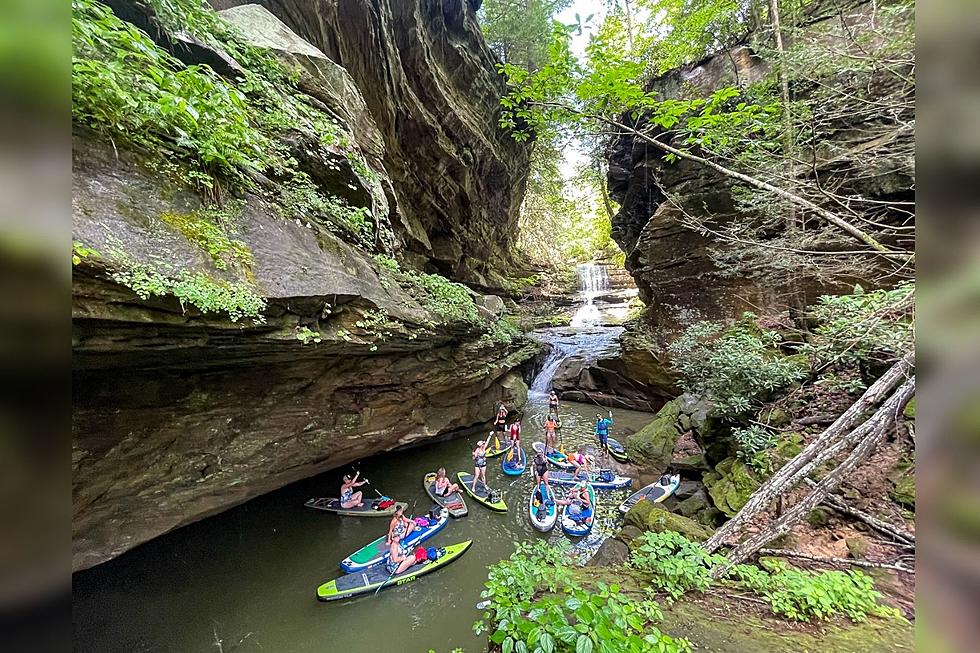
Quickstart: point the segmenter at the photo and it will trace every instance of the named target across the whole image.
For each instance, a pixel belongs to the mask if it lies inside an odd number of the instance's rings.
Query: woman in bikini
[[[474,462],[474,472],[472,489],[475,493],[478,480],[482,480],[484,487],[489,491],[485,475],[487,463],[487,451],[488,441],[480,440],[477,445],[472,454]]]
[[[340,503],[342,508],[346,509],[354,507],[363,507],[363,495],[361,491],[354,491],[354,489],[368,483],[368,479],[358,482],[359,476],[359,470],[352,479],[349,475],[344,475],[340,493]]]
[[[445,468],[439,468],[437,472],[435,483],[435,492],[437,496],[443,497],[447,497],[460,491],[459,484],[451,483],[447,476]]]
[[[386,542],[390,544],[397,538],[401,541],[417,528],[416,523],[404,516],[404,507],[399,507],[396,511],[390,522],[388,532],[386,536]]]
[[[550,413],[544,425],[545,433],[545,438],[546,452],[552,452],[555,448],[556,434],[555,432],[557,425],[556,417]]]
[[[402,545],[402,537],[396,536],[391,539],[389,547],[389,557],[386,563],[386,569],[390,575],[401,574],[416,563],[416,557]]]

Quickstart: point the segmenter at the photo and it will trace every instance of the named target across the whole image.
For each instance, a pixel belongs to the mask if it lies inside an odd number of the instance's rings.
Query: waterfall
[[[556,342],[552,342],[552,348],[540,371],[534,378],[530,387],[531,394],[548,394],[551,389],[551,382],[559,366],[568,356],[574,349],[560,344]]]
[[[577,311],[571,321],[571,327],[591,327],[599,325],[601,321],[601,315],[598,308],[594,302],[595,296],[609,289],[609,281],[607,267],[603,265],[597,265],[593,263],[585,263],[577,265],[577,272],[579,279],[580,289],[579,293],[584,303]]]

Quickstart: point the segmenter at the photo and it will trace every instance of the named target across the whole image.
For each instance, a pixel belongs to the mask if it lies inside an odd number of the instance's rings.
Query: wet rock
[[[644,531],[633,525],[625,524],[616,537],[628,545],[632,543],[634,540],[642,535]]]
[[[716,465],[715,471],[705,474],[703,480],[714,505],[729,517],[733,516],[742,508],[754,491],[758,489],[761,485],[749,468],[740,460],[736,458],[729,458]]]

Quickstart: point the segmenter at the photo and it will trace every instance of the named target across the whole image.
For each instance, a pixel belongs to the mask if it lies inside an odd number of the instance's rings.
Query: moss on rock
[[[736,458],[729,458],[716,465],[715,471],[705,474],[703,480],[710,496],[716,507],[730,517],[734,516],[745,504],[753,493],[760,487],[760,483],[745,464]]]
[[[626,441],[626,448],[630,459],[640,466],[649,468],[658,472],[665,470],[672,458],[675,443],[679,435],[676,425],[680,413],[680,409],[677,401],[673,400],[664,405],[658,413],[653,421],[636,433],[629,436]]]
[[[891,498],[904,506],[915,507],[915,479],[912,470],[908,470],[896,481],[894,489],[890,493]]]
[[[661,507],[646,501],[640,501],[626,514],[626,525],[635,527],[643,531],[662,532],[670,530],[679,533],[694,541],[704,541],[711,536],[712,531],[694,520],[683,516],[672,513]]]

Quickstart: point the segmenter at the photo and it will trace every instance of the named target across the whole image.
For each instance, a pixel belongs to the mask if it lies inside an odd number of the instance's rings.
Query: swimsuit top
[[[543,476],[543,474],[548,470],[547,460],[540,460],[536,458],[534,462],[536,472],[539,476]]]
[[[348,488],[342,490],[340,498],[341,502],[346,502],[352,497],[353,493],[353,488]]]
[[[402,519],[398,519],[392,531],[392,537],[397,536],[402,536],[406,529],[404,518],[400,518]]]

